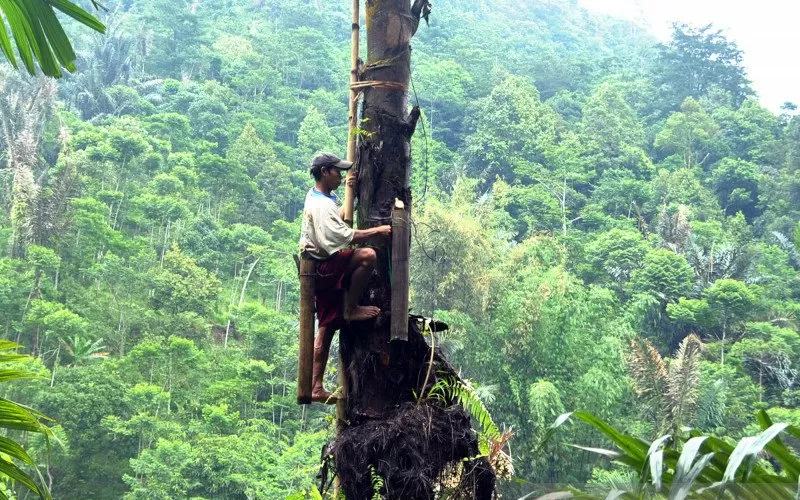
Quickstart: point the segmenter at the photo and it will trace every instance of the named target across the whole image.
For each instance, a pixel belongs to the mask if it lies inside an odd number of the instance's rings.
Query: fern
[[[492,418],[488,409],[478,396],[474,387],[467,381],[463,381],[450,377],[445,376],[440,378],[431,388],[428,394],[429,398],[439,399],[443,401],[457,401],[480,426],[481,430],[479,438],[483,441],[480,443],[488,449],[488,441],[497,439],[501,436],[501,432]]]
[[[462,380],[449,374],[440,373],[437,381],[428,392],[427,398],[439,400],[445,404],[456,402],[462,406],[480,427],[478,434],[478,456],[465,458],[462,462],[454,465],[443,474],[443,484],[458,485],[460,481],[464,463],[483,457],[488,460],[498,479],[509,479],[515,474],[511,456],[503,450],[514,434],[511,430],[501,432],[475,388],[466,380]],[[492,394],[490,389],[487,393]]]
[[[372,500],[383,500],[382,490],[384,489],[384,481],[382,477],[378,474],[373,466],[369,464],[369,469],[371,481],[372,486],[373,490]]]

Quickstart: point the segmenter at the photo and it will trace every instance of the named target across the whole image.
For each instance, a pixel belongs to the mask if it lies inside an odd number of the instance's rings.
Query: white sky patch
[[[797,0],[761,0],[757,2],[727,0],[578,0],[581,5],[592,11],[630,20],[646,28],[661,41],[669,40],[673,21],[699,26],[711,23],[717,28],[722,29],[729,40],[735,41],[744,54],[744,65],[762,104],[776,113],[784,102],[790,101],[800,105],[800,65],[794,52],[800,45],[800,4]]]

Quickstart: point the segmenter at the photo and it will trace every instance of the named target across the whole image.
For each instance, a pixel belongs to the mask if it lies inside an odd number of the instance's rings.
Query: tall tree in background
[[[38,200],[41,186],[35,177],[35,171],[40,161],[39,150],[45,123],[53,109],[55,103],[56,87],[52,80],[40,78],[21,78],[15,75],[5,75],[1,72],[0,76],[4,76],[0,82],[0,93],[6,97],[0,101],[0,126],[2,130],[2,142],[7,152],[5,167],[11,171],[12,187],[10,218],[12,227],[11,248],[11,255],[20,255],[24,246],[34,238],[34,213]]]
[[[373,496],[374,476],[381,476],[385,498],[432,498],[434,486],[445,469],[454,462],[478,455],[478,444],[466,413],[449,398],[424,400],[439,375],[450,368],[442,357],[435,360],[415,322],[409,322],[408,341],[390,341],[391,281],[391,246],[376,242],[379,263],[361,303],[378,306],[383,314],[374,322],[353,323],[342,329],[340,341],[348,389],[344,422],[340,422],[341,431],[332,448],[338,476],[347,498],[365,498]],[[367,0],[366,5],[368,60],[357,85],[363,89],[363,130],[358,151],[358,227],[364,228],[391,223],[396,198],[411,208],[410,175],[410,140],[420,115],[418,106],[408,111],[407,89],[410,76],[410,41],[423,17],[427,19],[431,6],[427,0],[380,0]],[[480,459],[461,478],[460,485],[471,498],[490,498],[494,487],[494,476],[485,460]]]
[[[4,97],[0,102],[0,139],[6,152],[5,167],[11,171],[12,184],[10,219],[12,232],[10,240],[12,256],[19,255],[33,237],[35,213],[41,189],[39,182],[33,175],[40,158],[39,149],[46,120],[54,107],[56,86],[50,79],[20,79],[2,70],[0,74],[0,92]],[[55,13],[55,9],[73,18],[82,24],[102,33],[105,29],[104,25],[93,16],[68,0],[8,0],[0,3],[0,49],[7,60],[17,69],[18,65],[11,41],[13,37],[19,57],[29,74],[35,75],[35,62],[46,76],[61,77],[63,68],[75,71],[76,55]],[[43,498],[51,498],[48,487],[35,479],[33,474],[19,468],[14,461],[36,468],[34,461],[15,440],[3,437],[0,443],[0,479],[19,484]],[[51,431],[43,424],[45,417],[37,412],[8,400],[1,400],[0,411],[4,416],[0,427],[50,435]],[[26,357],[10,352],[20,346],[4,340],[0,344],[0,362],[5,363],[21,360]],[[32,375],[16,368],[4,370],[4,381],[27,378]],[[8,491],[6,486],[0,496],[6,499]],[[100,5],[92,0],[95,9]]]
[[[661,85],[666,98],[673,108],[678,106],[688,97],[699,98],[715,87],[728,92],[737,106],[753,93],[743,65],[743,54],[736,44],[725,37],[720,30],[716,30],[710,24],[697,28],[684,24],[674,24],[672,39],[666,46],[661,47],[660,56],[657,60],[657,80]]]

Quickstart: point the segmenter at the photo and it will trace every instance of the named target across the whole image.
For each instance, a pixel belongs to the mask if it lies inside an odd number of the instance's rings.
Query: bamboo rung
[[[298,404],[311,404],[312,386],[312,378],[315,324],[314,294],[315,286],[316,262],[306,258],[300,258],[299,269],[300,291],[299,345],[297,400]]]

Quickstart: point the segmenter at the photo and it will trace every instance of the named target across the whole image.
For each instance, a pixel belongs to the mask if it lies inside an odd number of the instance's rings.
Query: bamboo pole
[[[396,198],[392,214],[392,249],[391,260],[392,264],[391,273],[391,341],[399,340],[408,341],[409,282],[409,270],[410,238],[408,212],[403,202]]]
[[[348,137],[346,157],[348,161],[355,162],[356,152],[356,138],[355,129],[357,125],[357,89],[353,86],[358,80],[358,74],[360,23],[360,0],[352,0],[351,47],[351,61],[348,121]],[[341,393],[336,405],[336,412],[337,434],[345,427],[347,419],[346,414],[346,399],[348,395],[348,383],[345,364],[340,349],[338,379]],[[348,172],[344,193],[343,208],[343,218],[346,224],[353,228],[354,216],[355,187],[350,185],[352,180],[357,179],[358,171],[352,167]],[[334,481],[334,498],[340,498],[340,482],[337,474]]]
[[[351,37],[351,63],[349,101],[348,133],[347,154],[346,159],[355,163],[356,149],[356,135],[354,131],[357,125],[357,90],[353,86],[358,80],[359,45],[360,29],[360,0],[352,0]],[[337,421],[337,428],[342,429],[346,421],[346,411],[345,404],[348,392],[348,383],[343,359],[340,354],[339,361],[338,381],[340,388],[340,396],[337,401],[336,409]],[[350,182],[345,182],[345,188],[343,206],[344,222],[353,227],[354,216],[355,187],[349,186]],[[347,180],[356,179],[358,174],[355,167],[348,171]],[[338,477],[335,487],[338,491]]]
[[[301,257],[299,264],[300,291],[299,348],[297,399],[298,404],[310,404],[312,393],[312,376],[315,324],[314,297],[316,266],[316,262],[310,259]]]
[[[357,126],[357,90],[353,86],[358,80],[359,40],[360,33],[359,20],[360,15],[359,10],[359,4],[360,0],[352,0],[351,48],[351,61],[349,103],[348,133],[347,152],[346,159],[351,162],[355,162],[356,150],[356,135],[354,131]],[[349,226],[353,227],[354,200],[355,198],[355,189],[349,185],[349,182],[345,182],[345,187],[343,205],[344,220]],[[347,181],[357,178],[357,170],[354,168],[347,173]]]

